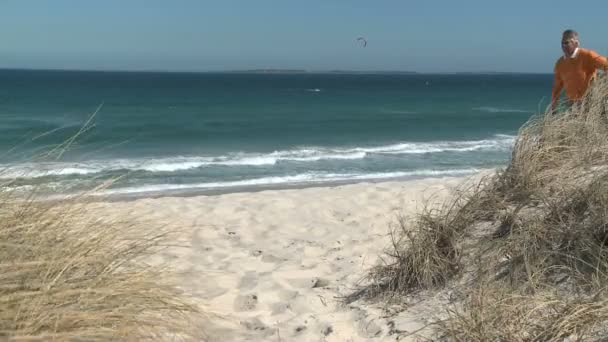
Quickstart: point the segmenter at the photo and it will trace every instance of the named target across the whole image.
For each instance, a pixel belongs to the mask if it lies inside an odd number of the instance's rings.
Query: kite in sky
[[[363,37],[358,37],[357,40],[357,42],[361,42],[363,47],[366,47],[367,45],[367,40]]]

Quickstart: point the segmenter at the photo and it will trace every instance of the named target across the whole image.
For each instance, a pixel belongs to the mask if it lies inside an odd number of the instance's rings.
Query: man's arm
[[[556,107],[560,97],[562,89],[563,89],[563,82],[557,70],[557,68],[555,68],[554,73],[554,80],[552,92],[551,110],[555,110]]]
[[[605,71],[608,72],[608,60],[606,57],[602,56],[597,53],[593,51],[590,51],[589,56],[589,61],[594,70],[600,69]]]

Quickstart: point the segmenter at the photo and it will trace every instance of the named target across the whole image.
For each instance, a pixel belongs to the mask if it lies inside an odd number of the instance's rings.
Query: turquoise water
[[[24,187],[41,186],[53,191],[66,192],[88,187],[106,178],[127,174],[110,189],[116,193],[188,189],[229,191],[237,187],[300,184],[468,174],[480,169],[504,165],[508,159],[514,136],[524,121],[547,105],[552,80],[551,75],[526,75],[312,74],[154,73],[36,71],[0,70],[0,150],[7,151],[1,158],[4,178],[20,177],[12,186]],[[101,108],[93,120],[94,125],[58,160],[37,161],[31,157],[73,136],[101,103]]]

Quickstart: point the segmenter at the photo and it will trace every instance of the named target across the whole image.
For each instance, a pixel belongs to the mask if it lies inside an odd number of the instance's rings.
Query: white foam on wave
[[[319,88],[308,88],[310,89],[305,89],[305,91],[310,92],[319,92],[323,91]]]
[[[153,158],[98,160],[92,160],[84,162],[54,162],[26,163],[10,165],[0,165],[0,178],[36,178],[50,176],[85,175],[106,172],[134,172],[138,171],[153,172],[176,172],[216,166],[272,166],[282,162],[314,162],[324,160],[359,160],[375,154],[401,155],[452,152],[495,151],[507,151],[512,147],[515,137],[510,135],[496,135],[491,139],[463,141],[407,142],[387,145],[349,148],[308,147],[291,150],[277,151],[269,153],[233,153],[228,155],[215,157],[189,156],[181,156],[161,158]]]
[[[344,150],[345,153],[360,152],[386,154],[418,154],[448,152],[464,152],[490,150],[505,151],[511,148],[514,142],[515,136],[507,135],[496,135],[494,139],[488,139],[473,141],[441,141],[425,143],[426,142],[412,143],[400,143],[391,145],[374,147],[360,147]]]
[[[366,156],[365,152],[359,151],[344,151],[325,148],[317,148],[314,147],[310,148],[306,148],[288,151],[276,151],[270,154],[271,157],[275,159],[275,163],[279,161],[294,161],[305,162],[336,159],[337,160],[362,159]]]
[[[56,162],[58,163],[27,163],[15,165],[5,165],[0,167],[0,178],[4,179],[25,178],[37,178],[47,176],[78,175],[82,175],[100,172],[99,169],[91,165],[62,163]]]
[[[478,107],[472,108],[473,110],[478,111],[493,113],[533,113],[533,111],[527,110],[518,109],[506,108],[501,108],[486,106],[482,106],[484,107]]]
[[[316,173],[312,172],[289,176],[284,176],[266,177],[235,181],[188,184],[169,184],[147,185],[106,190],[96,193],[98,195],[134,194],[138,193],[186,190],[209,190],[239,187],[255,186],[312,184],[342,181],[369,180],[379,180],[411,177],[463,176],[469,175],[480,171],[472,168],[470,169],[438,170],[422,170],[398,172],[372,173],[365,174],[347,173],[340,174],[336,173]]]

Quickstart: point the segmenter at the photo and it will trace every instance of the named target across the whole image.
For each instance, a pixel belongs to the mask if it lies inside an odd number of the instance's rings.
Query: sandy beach
[[[427,304],[409,307],[397,317],[387,317],[381,305],[362,301],[344,305],[339,298],[351,293],[370,267],[379,262],[379,257],[390,242],[388,234],[398,215],[412,215],[429,199],[439,201],[464,179],[454,177],[378,183],[364,183],[326,187],[278,190],[208,196],[144,198],[130,201],[100,202],[94,204],[96,212],[137,217],[181,230],[176,246],[163,252],[155,262],[167,263],[180,273],[179,283],[184,291],[196,301],[209,316],[208,327],[209,341],[363,341],[396,339],[399,332],[413,332],[425,326],[429,308]]]

